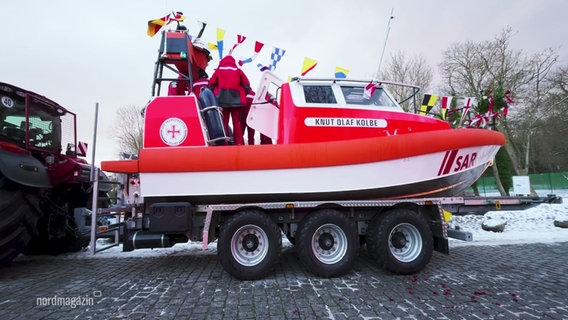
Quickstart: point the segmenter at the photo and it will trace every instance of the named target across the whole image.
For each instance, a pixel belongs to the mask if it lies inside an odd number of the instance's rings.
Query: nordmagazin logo
[[[40,297],[36,298],[36,306],[62,306],[66,307],[75,308],[79,306],[90,306],[94,305],[94,298],[100,297],[102,295],[101,291],[94,291],[92,295],[76,296],[57,296],[57,295],[50,297]]]

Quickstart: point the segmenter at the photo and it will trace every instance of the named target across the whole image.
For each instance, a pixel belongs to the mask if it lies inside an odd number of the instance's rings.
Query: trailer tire
[[[243,280],[255,280],[263,278],[272,272],[279,259],[282,247],[282,238],[281,231],[274,221],[265,213],[255,210],[247,210],[235,214],[230,217],[222,224],[218,239],[218,244],[217,248],[219,261],[225,270],[234,277]]]
[[[423,269],[431,259],[433,248],[433,238],[431,230],[426,220],[416,212],[408,209],[399,208],[388,211],[381,218],[373,219],[368,229],[367,242],[369,253],[379,266],[384,269],[396,274],[413,274]]]
[[[385,214],[378,213],[369,221],[365,237],[366,237],[366,243],[367,251],[371,258],[376,261],[378,259],[377,255],[378,247],[377,249],[378,244],[376,239],[376,235],[377,235],[379,231],[378,229],[381,223],[381,221]]]
[[[309,214],[301,221],[298,227],[297,246],[298,254],[301,262],[307,270],[316,275],[327,278],[340,276],[349,272],[352,268],[358,255],[360,245],[355,222],[350,220],[346,215],[339,211],[331,209],[325,209]]]
[[[33,236],[37,234],[37,222],[41,214],[33,203],[38,201],[36,196],[26,193],[14,183],[8,180],[0,173],[0,265],[7,265],[16,257],[23,252]]]

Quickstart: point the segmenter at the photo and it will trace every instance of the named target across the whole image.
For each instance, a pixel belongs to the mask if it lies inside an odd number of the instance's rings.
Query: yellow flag
[[[212,50],[217,50],[218,48],[217,44],[211,43],[213,42],[208,42],[208,47]]]
[[[316,60],[306,57],[304,59],[301,76],[304,76],[316,66],[318,62]]]
[[[335,78],[346,78],[349,72],[349,70],[338,66],[336,66],[335,71]]]

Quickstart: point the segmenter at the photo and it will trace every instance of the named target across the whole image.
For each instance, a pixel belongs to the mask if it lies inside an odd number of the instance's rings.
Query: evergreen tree
[[[513,169],[511,161],[509,156],[505,149],[501,148],[498,152],[495,159],[496,164],[498,169],[499,177],[507,195],[510,195],[509,191],[513,184],[512,178],[513,174]]]

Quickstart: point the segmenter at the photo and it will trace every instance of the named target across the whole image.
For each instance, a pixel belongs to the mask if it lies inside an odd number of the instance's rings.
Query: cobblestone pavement
[[[283,252],[281,261],[273,275],[258,281],[238,281],[223,271],[214,252],[143,257],[84,258],[40,256],[36,257],[19,257],[11,266],[0,269],[0,319],[199,319],[552,319],[568,319],[568,243],[533,244],[486,247],[467,246],[453,248],[449,256],[435,253],[429,265],[419,274],[407,276],[394,275],[377,268],[366,253],[362,252],[353,271],[346,276],[330,279],[319,278],[306,273],[300,265],[293,247]]]

